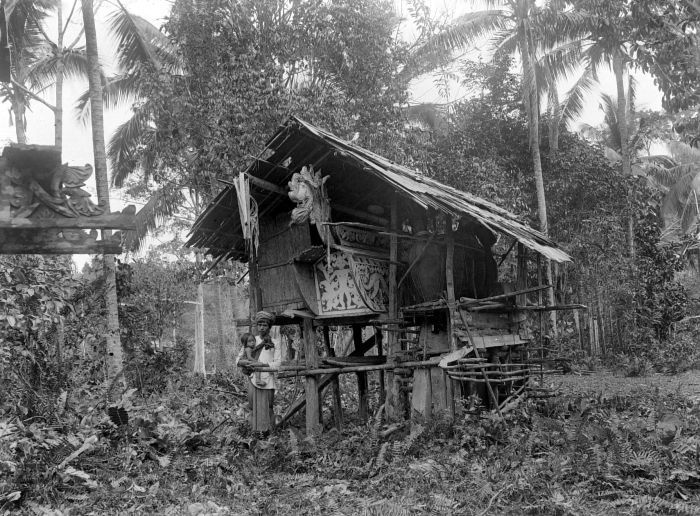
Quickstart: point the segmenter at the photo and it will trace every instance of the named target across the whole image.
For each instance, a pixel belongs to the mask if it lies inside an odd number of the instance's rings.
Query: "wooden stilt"
[[[304,396],[292,403],[285,414],[282,418],[281,424],[285,423],[299,411],[306,406],[306,397]],[[318,386],[321,390],[331,383],[332,380],[337,377],[337,373],[342,369],[336,370],[316,370],[315,374],[323,374],[318,382]],[[373,336],[364,343],[360,353],[353,352],[348,356],[362,356],[375,345],[375,339]]]
[[[385,383],[385,374],[383,370],[379,370],[379,406],[384,405],[386,398]],[[377,356],[383,356],[383,347],[382,343],[383,339],[383,335],[380,330],[375,328],[375,339],[377,347]]]
[[[432,417],[432,395],[431,370],[427,368],[414,370],[412,398],[411,401],[412,415],[421,417],[428,420]]]
[[[358,396],[358,415],[361,420],[366,420],[369,414],[368,399],[368,380],[366,372],[357,372]],[[362,327],[358,325],[353,325],[353,335],[354,347],[356,351],[362,348]]]
[[[448,337],[451,351],[457,349],[457,340],[455,336],[455,329],[457,322],[457,318],[455,311],[457,308],[455,299],[454,280],[454,235],[452,227],[452,220],[449,216],[446,221],[446,259],[445,266],[447,303],[449,315],[449,323],[450,329]]]
[[[398,200],[395,194],[392,199],[391,212],[390,259],[388,285],[389,308],[388,318],[393,321],[398,320],[398,299],[397,276],[398,240],[396,234],[399,228],[398,211]],[[389,420],[396,421],[402,416],[403,412],[401,405],[400,386],[397,377],[392,370],[387,370],[385,374],[386,386],[386,393],[385,412]],[[388,326],[387,345],[387,363],[396,364],[396,353],[399,349],[397,325],[393,323]]]
[[[318,389],[318,380],[316,375],[307,375],[305,383],[306,411],[306,427],[307,435],[312,436],[318,435],[321,430],[321,426],[319,422],[320,412],[320,407]],[[303,325],[304,346],[306,365],[308,369],[315,369],[319,366],[318,354],[316,346],[316,335],[313,326],[313,320],[305,317]]]
[[[335,427],[339,430],[341,430],[343,425],[343,418],[339,382],[337,375],[332,381],[333,410],[333,414]],[[327,356],[331,357],[335,356],[335,352],[333,348],[330,344],[330,338],[329,327],[324,325],[323,329],[324,345]],[[319,390],[323,389],[319,384]]]

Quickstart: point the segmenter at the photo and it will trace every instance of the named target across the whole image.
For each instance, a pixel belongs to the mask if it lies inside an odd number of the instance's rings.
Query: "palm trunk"
[[[530,77],[534,81],[533,59],[527,33],[524,28],[520,30],[520,44],[524,78],[523,84],[525,104],[528,120],[530,148],[534,171],[540,229],[544,235],[548,235],[548,225],[545,193],[540,150],[539,117],[539,107],[536,84],[531,84]],[[551,260],[546,260],[546,273],[547,283],[551,287],[547,290],[548,306],[555,306]],[[556,334],[557,323],[556,312],[552,310],[549,315],[553,334]]]
[[[620,151],[622,163],[622,170],[624,175],[631,175],[631,161],[629,147],[629,141],[627,113],[627,105],[624,78],[624,65],[621,53],[618,50],[613,57],[613,69],[615,76],[617,91],[617,120],[620,139]],[[630,211],[628,222],[628,253],[631,260],[635,259],[634,224],[633,214],[631,210]]]
[[[18,144],[27,144],[26,133],[26,125],[25,120],[26,106],[21,93],[15,90],[11,103],[12,110],[14,117],[15,129],[17,141]]]
[[[617,51],[613,59],[613,68],[616,80],[617,94],[617,119],[620,136],[620,151],[622,159],[622,166],[623,174],[627,175],[631,175],[631,161],[629,147],[629,136],[627,114],[627,105],[624,78],[624,65],[622,55]]]
[[[56,53],[57,51],[58,59],[56,65],[56,82],[55,105],[55,145],[62,154],[62,138],[63,116],[63,111],[62,107],[63,101],[64,67],[63,58],[63,42],[64,36],[63,27],[62,2],[58,1],[56,5],[57,13],[57,20],[58,32]]]
[[[559,130],[561,119],[562,118],[557,87],[552,73],[548,70],[549,92],[548,100],[549,124],[548,138],[549,140],[549,153],[552,157],[556,156],[558,152]]]
[[[89,82],[95,175],[98,200],[107,212],[110,212],[109,190],[104,131],[102,89],[100,74],[96,32],[92,0],[82,0],[82,6],[89,72]],[[115,260],[113,255],[103,255],[103,269],[105,285],[105,302],[107,314],[106,349],[107,355],[106,360],[108,381],[112,381],[117,378],[123,369],[123,358],[119,332],[118,303],[116,289],[115,266]],[[125,388],[125,377],[121,374],[120,387]],[[103,239],[108,239],[111,232],[103,230]]]

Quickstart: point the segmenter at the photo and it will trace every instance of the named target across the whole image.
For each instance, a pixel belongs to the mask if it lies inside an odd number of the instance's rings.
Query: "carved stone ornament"
[[[60,152],[53,146],[12,145],[3,149],[0,164],[0,253],[97,253],[108,252],[117,254],[121,252],[120,237],[107,240],[97,240],[97,229],[135,229],[135,207],[129,206],[121,213],[106,213],[104,207],[93,203],[88,192],[83,188],[93,172],[92,165],[74,166],[60,163]],[[93,230],[87,234],[83,229]]]

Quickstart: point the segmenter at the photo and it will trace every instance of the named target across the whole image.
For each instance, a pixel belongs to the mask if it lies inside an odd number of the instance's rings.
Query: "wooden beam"
[[[46,229],[62,228],[83,229],[111,229],[132,230],[136,229],[136,220],[133,214],[112,213],[91,217],[84,216],[72,218],[67,217],[45,218],[40,219],[19,217],[4,220],[0,220],[0,229],[21,229],[25,230]]]
[[[120,243],[111,241],[99,241],[88,243],[84,243],[56,242],[45,242],[47,243],[35,242],[26,243],[9,241],[6,240],[0,243],[0,254],[121,254],[123,250]]]
[[[320,415],[319,390],[318,379],[315,374],[307,374],[305,381],[306,413],[306,429],[307,435],[313,437],[317,435],[321,432],[321,426],[319,421]],[[305,353],[305,362],[308,369],[311,370],[318,368],[319,363],[316,342],[316,335],[311,318],[305,318],[303,324],[304,349]]]
[[[258,187],[268,191],[273,192],[286,197],[288,196],[288,192],[286,189],[271,182],[257,177],[249,174],[247,176],[250,182],[254,185]]]
[[[544,286],[540,286],[523,289],[508,293],[501,294],[484,298],[472,299],[474,298],[460,298],[460,305],[463,307],[468,307],[474,305],[478,305],[487,302],[511,298],[534,292],[545,290],[551,287],[545,285]]]
[[[419,361],[403,362],[396,364],[379,364],[359,366],[353,366],[329,368],[321,368],[297,371],[291,371],[280,373],[278,377],[283,378],[295,377],[305,375],[313,375],[326,374],[330,377],[335,376],[339,374],[349,373],[381,371],[387,371],[395,369],[431,368],[439,365],[441,357],[437,357],[424,361]],[[325,388],[327,384],[323,385],[319,382],[320,388]],[[286,414],[284,420],[289,419]],[[263,367],[262,371],[266,371]]]

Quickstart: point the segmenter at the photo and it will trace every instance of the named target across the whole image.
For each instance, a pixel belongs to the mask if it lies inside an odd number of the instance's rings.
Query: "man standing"
[[[277,368],[281,365],[282,356],[280,343],[273,340],[269,334],[274,320],[274,315],[266,311],[258,311],[255,317],[257,330],[256,345],[253,355],[254,359],[247,358],[243,346],[237,358],[237,364],[249,378],[248,386],[249,390],[249,401],[251,405],[251,427],[253,431],[266,432],[271,430],[274,425],[274,416],[273,405],[276,382],[274,373],[266,372],[261,372],[259,380],[254,378],[254,374],[251,368],[253,366]]]

